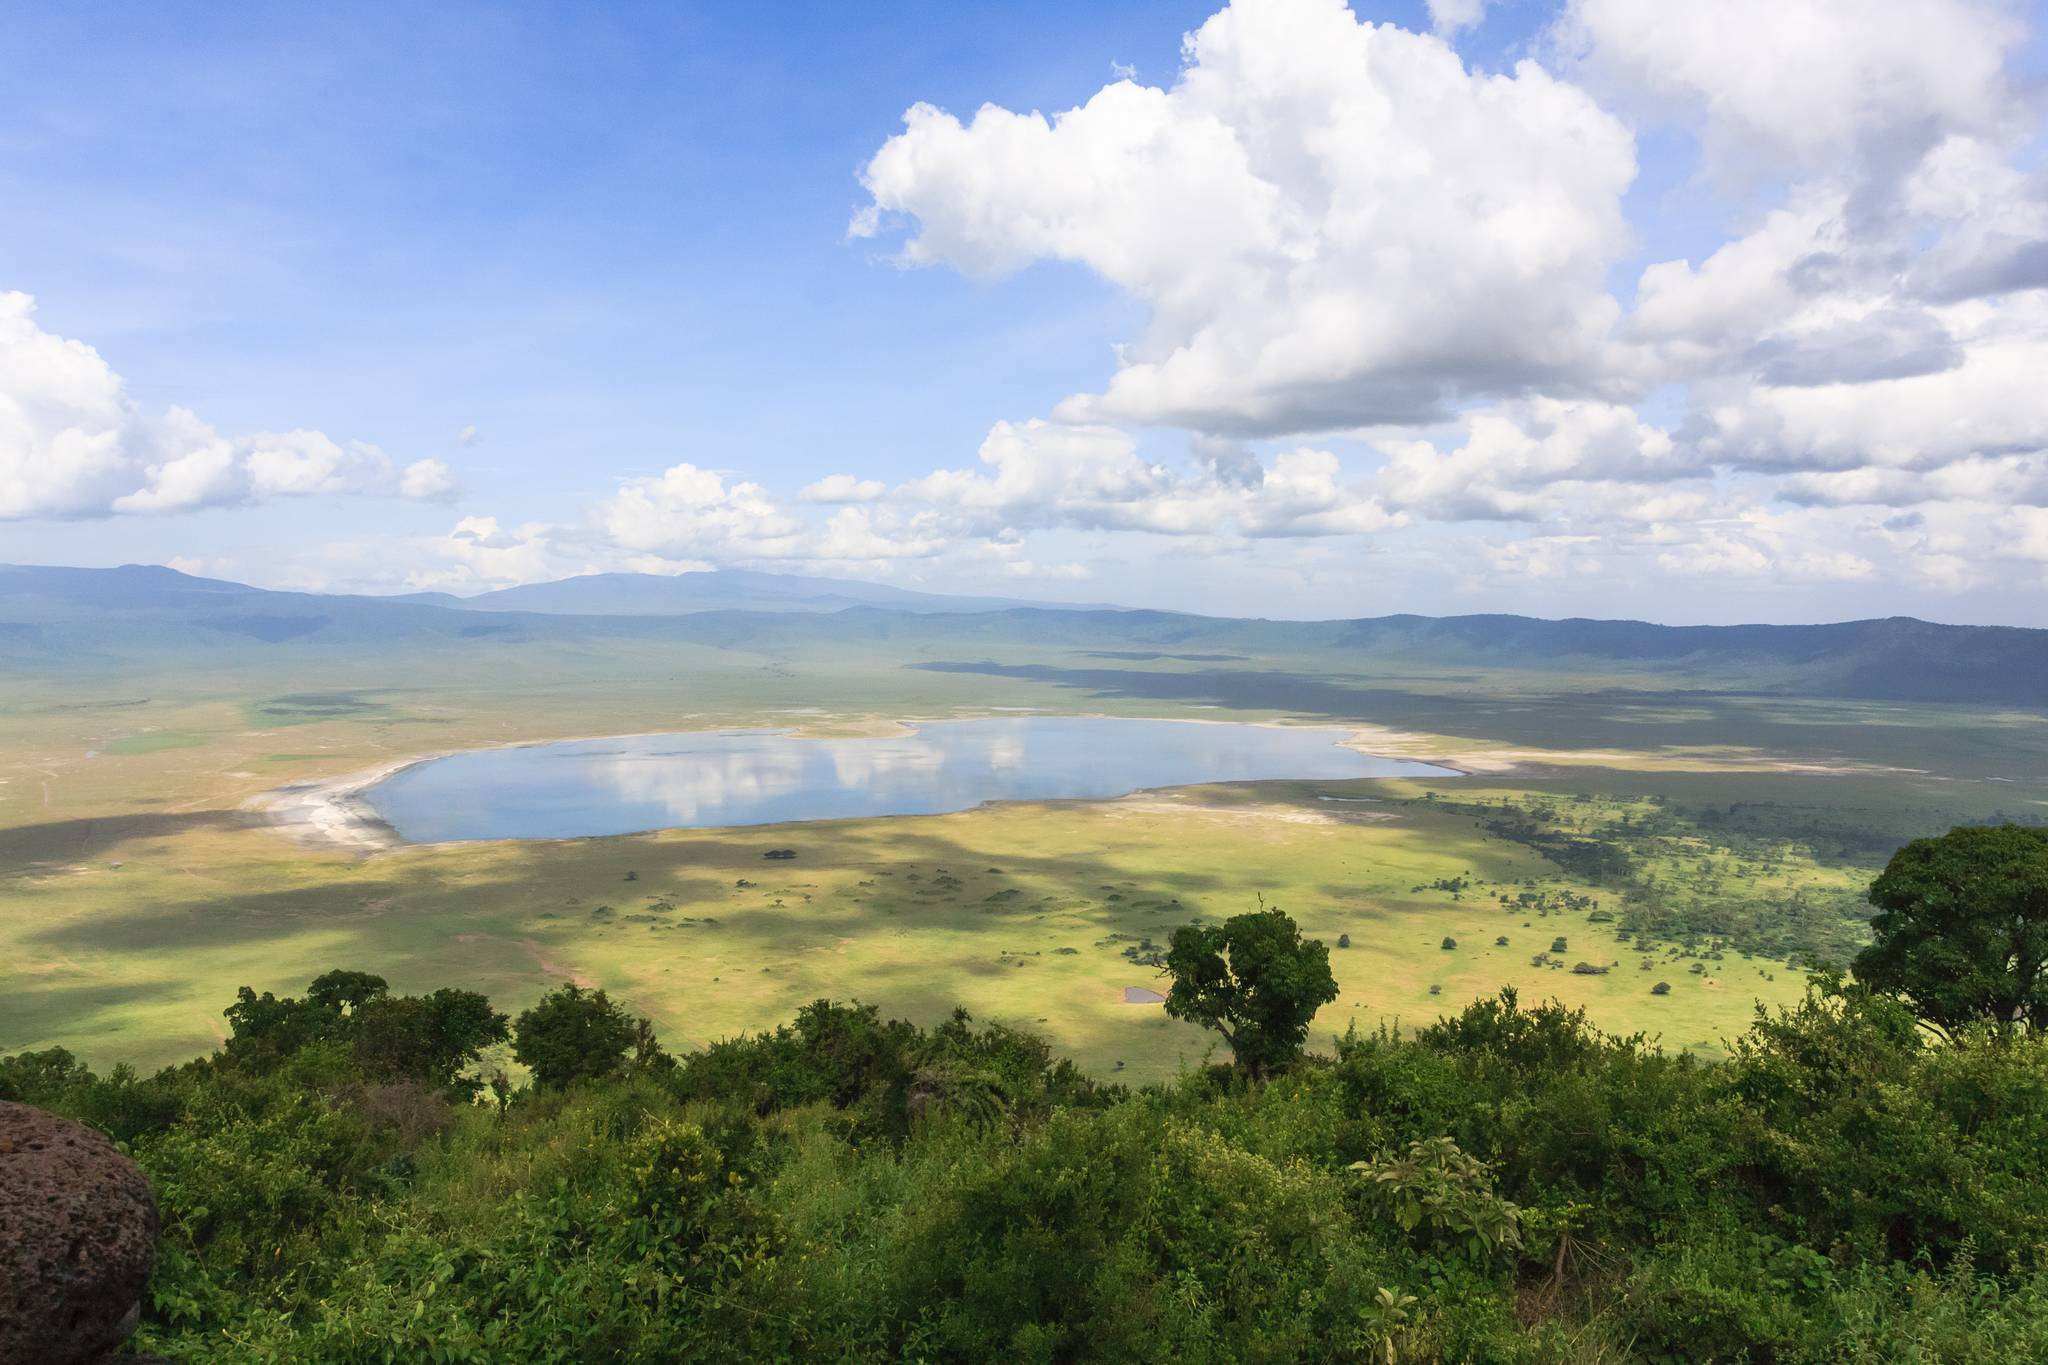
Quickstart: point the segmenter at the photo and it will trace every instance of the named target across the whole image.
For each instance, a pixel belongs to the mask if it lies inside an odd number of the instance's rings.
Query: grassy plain
[[[1029,1025],[1095,1072],[1148,1080],[1206,1052],[1209,1037],[1121,994],[1159,981],[1139,958],[1188,918],[1231,915],[1263,897],[1330,942],[1343,996],[1318,1018],[1317,1035],[1396,1020],[1419,1024],[1504,985],[1586,1006],[1600,1024],[1706,1050],[1744,1025],[1755,1003],[1794,999],[1801,977],[1781,960],[1660,938],[1646,948],[1558,902],[1563,891],[1614,912],[1617,892],[1577,876],[1472,812],[1485,802],[1543,809],[1562,832],[1657,815],[1661,834],[1633,847],[1662,904],[1812,896],[1850,902],[1892,845],[1962,820],[2047,810],[2048,720],[2016,711],[1627,691],[1627,679],[1486,673],[1362,677],[1327,658],[1122,659],[993,643],[989,659],[905,668],[871,645],[797,652],[610,643],[601,651],[508,646],[497,659],[336,655],[312,663],[0,685],[0,1052],[61,1042],[94,1063],[164,1064],[211,1048],[237,985],[295,993],[315,973],[340,964],[384,973],[401,990],[467,984],[516,1009],[558,979],[601,984],[653,1017],[673,1046],[776,1024],[815,996],[856,997],[925,1020],[962,1003],[978,1016]],[[845,733],[887,720],[980,713],[998,706],[1109,714],[1312,721],[1374,726],[1381,750],[1437,758],[1472,772],[1453,783],[1277,783],[1143,795],[1118,802],[1017,804],[955,815],[590,840],[405,848],[368,856],[293,843],[243,809],[260,792],[429,752],[549,738],[768,723]],[[1555,966],[1531,962],[1559,934],[1570,944]],[[1605,976],[1571,973],[1578,960],[1613,967]],[[796,847],[794,862],[763,861],[770,847]],[[1497,899],[1541,895],[1546,913]]]

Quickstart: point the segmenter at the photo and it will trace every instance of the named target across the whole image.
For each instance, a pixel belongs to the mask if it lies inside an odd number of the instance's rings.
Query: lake
[[[991,801],[1112,798],[1145,789],[1220,782],[1454,775],[1434,765],[1375,757],[1339,746],[1348,730],[1161,720],[1033,716],[918,723],[910,735],[824,740],[754,729],[628,737],[465,752],[416,764],[367,789],[361,796],[404,840],[427,843],[479,839],[601,836],[679,827],[715,828],[799,821],[962,811]]]

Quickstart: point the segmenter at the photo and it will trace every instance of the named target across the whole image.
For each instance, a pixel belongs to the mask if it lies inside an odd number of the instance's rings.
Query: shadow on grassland
[[[1635,750],[1732,745],[1817,757],[1870,742],[1853,724],[1839,724],[1817,731],[1814,722],[1825,714],[1845,721],[1877,710],[1898,713],[1890,704],[1799,698],[1751,692],[1628,689],[1613,687],[1582,691],[1405,690],[1335,676],[1252,669],[1157,670],[1016,665],[985,661],[929,661],[907,666],[923,671],[1009,678],[1086,692],[1093,700],[1164,701],[1373,724],[1487,742],[1560,749],[1609,748]],[[1914,707],[1910,714],[1925,721],[1937,712]]]
[[[1642,738],[1638,729],[1623,730],[1632,711],[1648,705],[1667,710],[1677,697],[1709,714],[1692,722],[1663,720],[1658,733],[1664,742],[1690,742],[1700,737],[1670,732],[1709,727],[1723,707],[1713,693],[1619,692],[1496,694],[1481,692],[1423,692],[1366,685],[1330,676],[1265,670],[1204,669],[1175,671],[1000,664],[992,661],[933,661],[909,666],[923,671],[1003,677],[1080,690],[1104,700],[1161,700],[1247,710],[1289,712],[1332,719],[1412,727],[1448,735],[1535,744],[1584,744]]]
[[[460,955],[457,934],[516,932],[565,946],[584,934],[641,932],[652,898],[674,903],[654,920],[675,923],[710,910],[725,946],[745,949],[750,939],[784,952],[808,933],[823,940],[864,919],[898,928],[941,916],[949,932],[1000,937],[1043,911],[1032,898],[994,899],[1024,876],[1064,885],[1065,899],[1091,902],[1089,921],[1106,932],[1133,918],[1130,910],[1095,895],[1106,882],[1133,882],[1162,896],[1191,898],[1225,889],[1208,874],[1123,865],[1113,858],[1004,852],[1001,873],[986,870],[993,853],[940,837],[893,828],[883,842],[849,836],[846,821],[709,836],[653,834],[510,847],[485,876],[467,862],[441,869],[415,857],[339,865],[330,882],[213,896],[170,898],[27,932],[18,941],[64,951],[89,949],[116,962],[133,959],[138,972],[162,964],[166,952],[205,954],[318,934],[332,964],[382,971],[426,952]],[[737,880],[749,881],[748,896],[775,895],[795,881],[819,873],[872,873],[878,870],[953,870],[946,890],[882,878],[859,905],[843,892],[777,907],[735,901]],[[795,863],[763,863],[760,851],[781,845],[799,849]],[[297,988],[302,982],[251,981],[258,989]],[[609,902],[607,920],[592,923],[600,894]],[[581,901],[571,909],[564,890],[573,886]]]
[[[193,812],[153,813],[71,819],[0,828],[0,873],[40,863],[68,863],[94,858],[127,841],[179,835],[202,829],[244,828],[258,821],[250,813],[232,810],[210,810]]]

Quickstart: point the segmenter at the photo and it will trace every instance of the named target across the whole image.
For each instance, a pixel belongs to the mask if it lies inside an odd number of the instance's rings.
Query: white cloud
[[[887,486],[879,480],[858,478],[845,474],[834,474],[809,485],[801,491],[800,497],[807,502],[830,504],[869,502],[883,495]]]
[[[1691,463],[1667,433],[1641,421],[1633,409],[1605,403],[1538,398],[1468,414],[1463,421],[1464,444],[1445,451],[1426,441],[1390,442],[1379,484],[1389,505],[1412,509],[1439,520],[1536,520],[1556,513],[1556,500],[1545,492],[1554,485],[1593,483],[1643,484],[1708,472]]]
[[[1570,576],[1591,577],[1605,572],[1607,566],[1598,555],[1599,537],[1583,535],[1550,535],[1484,545],[1483,552],[1489,568],[1495,575],[1543,579]]]
[[[1580,74],[1625,108],[1702,130],[1711,164],[1726,175],[1834,172],[1851,162],[1879,177],[1913,160],[1945,131],[1996,130],[2013,112],[2003,72],[2004,60],[2025,35],[2012,6],[1993,0],[1717,0],[1713,3],[1647,3],[1643,0],[1569,0],[1555,37]]]
[[[1194,469],[1178,472],[1140,457],[1135,439],[1121,429],[1098,425],[1075,425],[1036,419],[1022,423],[998,422],[980,448],[980,462],[994,473],[944,469],[902,486],[893,497],[954,512],[966,526],[985,532],[1061,528],[1147,532],[1165,536],[1232,535],[1259,538],[1370,533],[1396,526],[1403,518],[1389,511],[1369,489],[1345,480],[1338,457],[1326,451],[1300,449],[1279,454],[1269,467],[1235,465],[1221,472],[1213,461],[1198,461]]]
[[[2016,299],[2000,304],[1972,303],[1942,312],[1960,347],[1960,362],[1951,368],[1900,378],[1799,387],[1745,386],[1701,404],[1699,445],[1706,458],[1755,468],[1786,470],[1921,469],[2048,449],[2048,336],[2048,302]]]
[[[1434,32],[1440,35],[1451,35],[1464,28],[1476,26],[1482,19],[1489,0],[1427,0],[1427,7]]]
[[[848,563],[875,562],[935,556],[948,548],[952,538],[938,516],[930,512],[908,513],[898,509],[848,505],[830,516],[822,533],[811,544],[808,557],[825,562]]]
[[[192,576],[222,578],[230,575],[236,570],[236,560],[226,557],[170,556],[164,562],[167,567]]]
[[[1147,573],[1201,608],[1212,585],[1254,568],[1267,586],[1349,576],[1399,610],[1403,582],[1552,590],[1560,604],[1692,612],[1695,602],[1850,601],[2048,585],[2048,174],[2039,163],[2040,106],[2003,69],[2021,34],[2018,7],[1999,0],[1572,0],[1532,61],[1490,75],[1465,68],[1448,40],[1486,16],[1486,0],[1428,0],[1435,37],[1361,22],[1337,0],[1239,0],[1188,36],[1178,77],[1154,89],[1126,68],[1077,107],[1050,116],[987,106],[960,118],[920,103],[866,165],[854,234],[895,234],[901,262],[990,278],[1051,261],[1082,266],[1139,306],[1143,319],[1099,379],[1037,420],[995,422],[977,451],[916,477],[891,468],[847,469],[790,493],[758,469],[739,475],[681,462],[544,524],[473,518],[411,547],[433,582],[480,586],[603,568],[669,572],[727,563],[881,574],[935,587]],[[90,515],[363,491],[447,497],[450,471],[308,432],[225,437],[180,408],[145,421],[97,354],[27,324],[24,300],[1,348],[0,515]],[[1626,311],[1608,288],[1640,237],[1697,248],[1641,267]],[[1623,115],[1658,131],[1656,194],[1633,194],[1636,141]]]
[[[415,588],[495,587],[556,577],[563,561],[552,546],[553,529],[541,523],[530,523],[514,528],[502,528],[495,517],[465,517],[428,548],[439,564],[435,568],[412,574],[408,585]]]
[[[759,484],[742,481],[728,486],[723,475],[686,462],[676,464],[657,477],[628,481],[593,510],[594,520],[618,547],[672,558],[718,560],[790,557],[800,549],[804,527],[777,504]]]
[[[919,104],[862,173],[873,200],[854,230],[874,234],[900,215],[916,222],[901,259],[993,276],[1044,258],[1081,262],[1150,307],[1147,333],[1127,347],[1105,393],[1071,398],[1058,415],[1078,424],[1125,419],[1244,434],[1272,434],[1421,419],[1457,396],[1584,384],[1596,370],[1617,312],[1604,273],[1627,244],[1619,200],[1635,171],[1631,134],[1580,90],[1525,61],[1507,76],[1470,73],[1441,38],[1361,23],[1337,0],[1240,0],[1187,39],[1185,70],[1170,90],[1119,82],[1053,119],[984,105],[968,122]]]
[[[147,514],[266,502],[274,498],[355,494],[417,498],[447,498],[456,488],[446,465],[427,459],[401,468],[379,448],[359,442],[342,446],[320,432],[303,430],[224,437],[188,409],[173,406],[158,418],[145,415],[133,403],[120,376],[90,346],[43,331],[34,320],[34,300],[22,292],[0,292],[0,519],[97,517],[120,513]]]
[[[449,499],[458,492],[458,486],[448,466],[438,459],[424,459],[407,466],[402,473],[399,483],[399,496],[414,500]]]

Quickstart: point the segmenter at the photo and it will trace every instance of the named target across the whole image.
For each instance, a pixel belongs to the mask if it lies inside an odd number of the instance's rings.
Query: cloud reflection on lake
[[[917,724],[908,736],[817,740],[770,730],[707,731],[475,751],[422,762],[369,789],[364,796],[382,817],[410,842],[596,836],[674,827],[731,827],[807,820],[950,812],[998,800],[1100,799],[1152,788],[1214,782],[1448,775],[1432,765],[1373,757],[1341,746],[1344,730],[1158,720],[1019,716]]]

